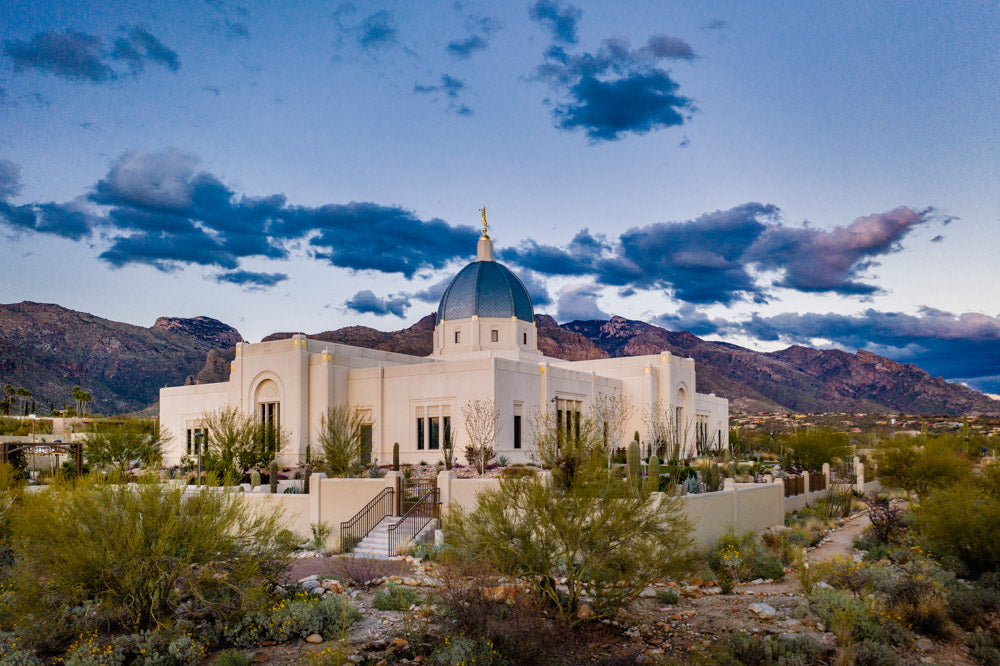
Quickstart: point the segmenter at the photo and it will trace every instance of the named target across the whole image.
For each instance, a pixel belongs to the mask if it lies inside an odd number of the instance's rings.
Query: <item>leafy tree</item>
[[[493,400],[483,399],[476,399],[468,402],[462,406],[462,412],[465,430],[469,441],[465,450],[466,457],[469,463],[475,466],[479,474],[485,473],[486,468],[495,455],[495,443],[499,428],[500,414]]]
[[[823,464],[844,460],[851,456],[853,450],[846,433],[838,432],[824,428],[818,428],[798,431],[784,436],[783,441],[786,459],[791,466],[805,469],[814,472],[820,471]]]
[[[134,419],[129,419],[88,434],[83,442],[84,456],[91,466],[115,472],[122,475],[136,463],[148,467],[156,466],[161,461],[163,444],[170,438],[155,423]]]
[[[559,455],[565,466],[556,471],[560,477],[550,480],[543,474],[521,477],[502,477],[498,488],[480,493],[477,508],[469,514],[453,507],[446,522],[446,540],[458,557],[483,562],[501,575],[521,577],[530,581],[536,592],[548,602],[566,624],[575,624],[588,614],[578,612],[587,597],[595,619],[609,617],[636,598],[644,588],[660,577],[681,572],[690,561],[691,529],[678,498],[637,490],[607,465],[602,436],[565,444],[562,451],[572,446],[572,457],[551,449],[553,434],[543,432],[540,447],[544,456]],[[566,594],[555,585],[556,577],[565,577]]]
[[[315,463],[318,468],[331,476],[345,476],[356,466],[360,464],[361,458],[363,416],[358,410],[347,405],[339,405],[329,408],[321,418],[318,436],[319,449]]]
[[[958,453],[961,443],[950,435],[911,437],[899,435],[879,443],[875,451],[878,478],[884,486],[915,492],[920,499],[925,498],[931,490],[948,486],[969,478],[972,466],[971,461]]]

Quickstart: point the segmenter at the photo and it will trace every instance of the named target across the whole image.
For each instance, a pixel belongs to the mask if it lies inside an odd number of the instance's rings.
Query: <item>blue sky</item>
[[[54,3],[6,2],[0,37],[0,302],[43,301],[147,326],[159,315],[209,315],[235,325],[251,341],[277,330],[321,331],[357,323],[396,330],[433,311],[444,281],[473,256],[479,207],[486,204],[498,256],[523,276],[539,310],[565,321],[618,314],[770,351],[792,343],[867,349],[1000,393],[1000,297],[995,265],[1000,245],[1000,50],[1000,7],[992,3],[688,3],[484,2],[254,4],[249,2]]]

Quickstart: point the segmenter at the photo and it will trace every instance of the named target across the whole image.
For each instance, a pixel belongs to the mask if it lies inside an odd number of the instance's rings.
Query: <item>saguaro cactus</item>
[[[312,472],[312,466],[307,463],[304,470],[304,476],[303,491],[306,495],[310,493],[310,479]]]
[[[271,494],[276,494],[278,485],[278,465],[276,460],[272,460],[269,467],[269,482]]]
[[[629,445],[627,456],[627,468],[629,479],[636,488],[641,477],[640,466],[639,443],[633,440]]]
[[[657,455],[654,454],[649,456],[647,471],[647,486],[650,492],[655,492],[659,490],[660,468],[659,460]]]
[[[397,441],[393,446],[392,462],[393,468],[392,466],[393,471],[399,471],[400,467],[399,444]]]
[[[251,474],[251,485],[253,489],[261,485],[261,477],[259,471],[253,470]]]

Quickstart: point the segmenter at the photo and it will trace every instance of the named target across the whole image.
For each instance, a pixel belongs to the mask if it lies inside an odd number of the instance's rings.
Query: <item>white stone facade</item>
[[[207,412],[231,405],[262,418],[275,418],[289,438],[278,459],[283,465],[305,462],[307,446],[316,441],[321,418],[329,407],[344,403],[362,411],[371,441],[371,459],[380,464],[391,462],[394,443],[399,442],[401,463],[436,462],[442,459],[441,445],[449,435],[459,461],[467,443],[461,408],[471,400],[493,400],[501,416],[495,451],[513,462],[531,461],[531,426],[539,414],[560,409],[580,410],[585,416],[600,394],[623,396],[634,409],[620,445],[625,446],[636,430],[645,443],[650,440],[650,413],[668,414],[685,457],[694,455],[697,445],[708,443],[714,448],[728,448],[728,400],[696,393],[694,361],[665,352],[657,355],[573,362],[545,357],[537,351],[537,331],[521,307],[516,316],[444,318],[444,298],[434,334],[434,353],[425,358],[313,340],[300,335],[284,340],[238,345],[228,382],[165,388],[160,391],[160,421],[172,436],[165,450],[165,464],[176,465],[196,441],[202,417]],[[492,261],[492,244],[484,233],[476,261]],[[483,311],[478,304],[488,296],[476,291],[471,312]]]

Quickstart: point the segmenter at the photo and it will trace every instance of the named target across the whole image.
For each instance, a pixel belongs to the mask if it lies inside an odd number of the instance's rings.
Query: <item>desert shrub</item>
[[[399,611],[406,610],[419,601],[419,595],[414,591],[390,581],[386,583],[384,588],[376,591],[373,600],[373,607],[379,610],[387,611],[392,610]]]
[[[658,589],[656,592],[656,598],[659,603],[666,605],[674,605],[678,604],[680,599],[678,591],[674,588],[667,588],[665,589]]]
[[[509,662],[499,654],[489,639],[475,639],[461,636],[446,637],[444,642],[431,656],[430,660],[431,664],[443,666],[455,666],[463,664],[480,664],[484,666],[505,665]]]
[[[977,633],[969,637],[968,642],[971,656],[980,664],[984,666],[1000,666],[1000,632],[994,630],[987,633]]]
[[[691,530],[678,498],[654,495],[625,481],[617,471],[608,468],[601,438],[585,436],[592,429],[584,423],[580,427],[581,439],[559,437],[543,432],[537,443],[540,458],[555,465],[551,482],[541,477],[501,478],[498,489],[481,492],[475,512],[452,511],[445,525],[447,545],[459,556],[488,563],[499,575],[514,575],[527,579],[569,625],[579,622],[577,613],[584,595],[589,596],[594,619],[608,617],[637,597],[653,581],[684,570],[690,562]],[[557,577],[565,577],[567,592],[563,596],[552,582]]]
[[[301,592],[289,599],[282,599],[264,608],[248,613],[240,620],[223,627],[222,634],[224,639],[234,645],[244,648],[259,646],[265,641],[284,642],[294,637],[304,638],[312,634],[319,634],[326,639],[338,637],[348,627],[363,618],[347,599],[339,595],[327,595],[323,597]]]
[[[733,582],[748,581],[760,578],[780,580],[784,577],[784,569],[780,559],[771,554],[757,535],[751,531],[739,535],[731,532],[723,535],[709,552],[706,561],[712,569],[720,578]]]
[[[168,627],[180,619],[193,621],[229,618],[257,605],[277,582],[287,563],[290,546],[279,539],[279,518],[276,514],[251,512],[237,494],[204,491],[186,497],[181,489],[163,489],[157,485],[123,486],[81,483],[23,497],[12,520],[12,530],[20,536],[14,545],[15,559],[11,575],[10,603],[11,623],[28,643],[60,643],[97,625],[143,630]]]
[[[915,576],[903,576],[894,588],[890,600],[890,607],[902,621],[919,633],[936,636],[946,636],[950,627],[948,597],[942,586],[935,581]]]
[[[41,666],[43,662],[32,652],[22,648],[20,640],[16,634],[7,632],[0,632],[0,663],[4,666]]]
[[[933,489],[946,487],[968,478],[971,471],[971,461],[957,452],[953,442],[948,437],[911,437],[899,435],[878,444],[875,453],[876,468],[879,481],[886,487],[915,492],[922,499]]]
[[[376,580],[402,574],[406,569],[406,565],[399,560],[382,560],[373,558],[357,557],[337,557],[329,560],[328,575],[335,577],[345,583],[351,583],[362,586],[367,586]]]
[[[806,636],[783,637],[759,636],[740,631],[726,637],[710,656],[713,663],[730,666],[756,666],[760,665],[775,666],[806,666],[820,663],[822,649],[816,641]]]
[[[946,562],[954,562],[961,573],[976,578],[988,572],[1000,570],[1000,539],[996,538],[1000,531],[1000,499],[992,489],[975,483],[965,483],[939,489],[932,493],[914,509],[914,527],[926,544],[929,551]]]
[[[76,637],[61,661],[68,666],[118,666],[125,663],[125,654],[119,646],[108,640],[100,640],[96,630],[89,630]]]
[[[822,581],[837,589],[846,590],[858,597],[878,591],[883,591],[892,586],[892,573],[885,567],[876,563],[857,562],[852,559],[838,556],[828,560],[812,564],[809,569],[813,583]]]
[[[888,498],[872,494],[866,500],[868,507],[868,516],[871,523],[869,530],[878,543],[887,544],[894,540],[903,527],[903,523],[901,515],[901,509],[897,506],[892,504]]]
[[[895,666],[901,662],[895,651],[888,645],[875,641],[869,640],[865,640],[853,646],[850,651],[853,653],[854,663],[855,666]]]
[[[319,447],[315,454],[316,458],[313,462],[316,467],[334,477],[344,476],[361,463],[361,457],[363,416],[360,411],[347,405],[331,406],[321,417],[318,438]]]
[[[864,559],[870,561],[878,561],[884,559],[890,559],[894,548],[891,544],[885,543],[875,536],[869,526],[853,540],[853,548],[864,553]]]
[[[783,436],[787,462],[792,466],[812,471],[820,471],[824,463],[832,463],[849,457],[853,451],[848,439],[847,434],[827,429],[820,428],[800,430]]]
[[[484,563],[466,559],[449,552],[437,569],[442,583],[437,605],[452,625],[452,640],[461,635],[476,641],[488,640],[500,654],[513,664],[544,664],[566,656],[565,646],[570,637],[569,631],[548,612],[549,604],[536,593],[522,586],[501,583]]]
[[[761,535],[762,542],[772,556],[776,558],[784,565],[789,565],[795,562],[796,558],[803,548],[812,545],[813,535],[803,527],[797,527],[765,532]]]
[[[971,585],[960,580],[949,589],[948,609],[950,617],[954,622],[963,628],[970,631],[983,626],[988,622],[988,613],[1000,610],[1000,588],[986,585]]]
[[[254,653],[250,653],[236,649],[227,649],[218,653],[213,663],[216,666],[250,666],[254,661]]]
[[[162,457],[162,447],[169,436],[160,432],[159,427],[142,420],[130,419],[122,422],[117,422],[97,432],[88,433],[83,442],[83,451],[89,465],[122,474],[136,461],[147,468],[159,464]]]
[[[819,619],[837,635],[838,644],[842,647],[854,645],[867,641],[890,645],[899,645],[910,636],[910,632],[900,624],[900,618],[892,616],[879,599],[870,596],[859,598],[844,590],[816,587],[806,595],[806,610]]]

